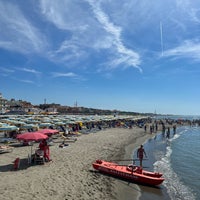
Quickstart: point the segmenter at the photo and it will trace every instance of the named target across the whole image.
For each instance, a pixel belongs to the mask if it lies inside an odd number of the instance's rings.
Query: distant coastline
[[[102,109],[86,107],[78,106],[77,102],[72,106],[63,105],[55,103],[46,103],[46,101],[45,100],[43,104],[35,105],[34,105],[30,102],[22,100],[18,100],[12,99],[9,100],[4,98],[2,94],[0,92],[0,115],[20,115],[31,114],[29,115],[35,114],[54,115],[58,114],[67,115],[65,114],[72,115],[115,115],[113,116],[120,115],[130,115],[137,116],[135,115],[150,116],[155,116],[155,113],[142,113],[131,111],[122,111],[115,109],[112,110],[108,109]]]

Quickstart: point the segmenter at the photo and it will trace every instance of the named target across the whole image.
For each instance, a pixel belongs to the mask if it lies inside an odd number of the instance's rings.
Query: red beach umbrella
[[[19,140],[28,141],[37,141],[45,139],[49,138],[48,137],[48,136],[41,133],[37,131],[35,132],[28,132],[17,135],[17,139]]]
[[[54,134],[58,134],[59,132],[59,130],[51,129],[41,129],[36,132],[40,132],[41,133],[49,136]]]
[[[37,132],[27,132],[17,135],[17,139],[20,140],[28,142],[29,141],[37,141],[45,139],[49,138],[48,137],[48,136],[36,131]],[[28,154],[28,162],[31,163],[30,157]],[[32,144],[31,146],[31,157],[32,155]]]

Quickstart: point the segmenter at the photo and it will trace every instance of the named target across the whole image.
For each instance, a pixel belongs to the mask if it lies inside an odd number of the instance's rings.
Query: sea
[[[147,154],[148,159],[143,161],[143,166],[149,170],[157,171],[163,173],[165,180],[162,185],[155,188],[150,189],[145,186],[140,186],[142,196],[141,194],[140,200],[153,199],[162,199],[166,200],[170,199],[175,200],[200,200],[200,134],[200,126],[195,124],[191,126],[182,126],[178,127],[175,134],[171,129],[169,138],[167,138],[165,134],[161,133],[161,132],[157,134],[152,138],[146,141],[144,148]],[[188,116],[185,117],[181,116],[182,119],[186,119],[191,120],[196,119],[200,119],[200,117]],[[172,119],[180,119],[180,116],[167,116],[168,118]],[[133,151],[133,157],[136,157],[136,153],[137,152]]]

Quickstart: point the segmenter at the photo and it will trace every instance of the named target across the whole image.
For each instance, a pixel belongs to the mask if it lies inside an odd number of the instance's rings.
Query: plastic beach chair
[[[37,150],[35,153],[35,155],[34,160],[35,164],[44,164],[45,160],[44,155],[44,151],[42,150]]]

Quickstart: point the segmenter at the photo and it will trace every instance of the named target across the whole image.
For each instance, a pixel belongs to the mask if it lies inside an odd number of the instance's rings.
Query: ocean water
[[[166,139],[166,135],[161,133],[157,135],[153,138],[147,141],[144,145],[145,150],[148,156],[148,160],[143,162],[144,167],[148,167],[148,170],[158,171],[163,173],[165,180],[159,188],[149,191],[144,187],[141,189],[144,191],[140,199],[146,199],[149,194],[155,198],[153,199],[161,199],[184,200],[196,200],[200,199],[200,160],[200,126],[183,126],[178,128],[177,129],[176,134],[173,134],[171,129],[170,137]]]
[[[196,199],[200,199],[199,183],[200,181],[200,168],[199,170],[200,162],[200,157],[199,155],[200,151],[200,147],[199,143],[200,139],[200,127],[180,127],[175,135],[170,138],[167,142],[167,146],[165,155],[162,159],[154,163],[154,168],[159,168],[165,175],[166,180],[163,184],[166,188],[169,195],[171,199],[189,200]]]

